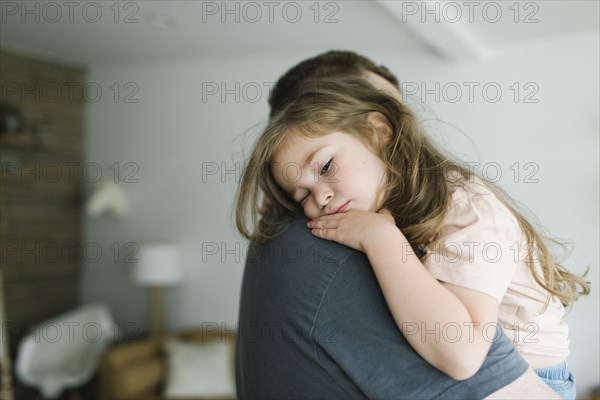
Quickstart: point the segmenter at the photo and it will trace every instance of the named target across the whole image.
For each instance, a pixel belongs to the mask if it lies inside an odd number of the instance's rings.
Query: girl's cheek
[[[304,206],[303,210],[304,212],[304,214],[307,218],[312,219],[314,218],[313,214],[308,206]]]

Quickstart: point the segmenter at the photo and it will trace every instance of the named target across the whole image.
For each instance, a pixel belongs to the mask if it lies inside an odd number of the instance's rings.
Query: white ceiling
[[[71,14],[64,2],[3,2],[0,30],[0,43],[3,48],[24,51],[82,65],[159,61],[207,57],[262,55],[289,53],[315,53],[332,48],[368,51],[433,53],[450,61],[487,56],[507,47],[557,36],[599,29],[599,1],[540,1],[530,2],[496,1],[474,2],[478,5],[470,9],[465,2],[383,1],[279,1],[275,2],[205,1],[123,1],[115,8],[115,1],[75,1]],[[498,5],[502,15],[496,18]],[[425,10],[437,10],[437,12],[427,14]],[[127,16],[134,22],[124,23]],[[103,13],[96,18],[98,8]],[[234,12],[226,14],[225,7]],[[456,10],[462,14],[457,18]]]

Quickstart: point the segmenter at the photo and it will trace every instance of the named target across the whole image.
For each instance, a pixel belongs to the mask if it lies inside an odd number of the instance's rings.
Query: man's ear
[[[372,112],[368,114],[367,118],[377,132],[386,144],[392,137],[392,131],[391,126],[388,120],[382,113],[378,112]]]

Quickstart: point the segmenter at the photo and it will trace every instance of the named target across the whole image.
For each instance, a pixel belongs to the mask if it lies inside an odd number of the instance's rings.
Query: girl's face
[[[375,201],[380,189],[385,184],[386,174],[385,164],[371,149],[353,135],[341,132],[334,132],[317,138],[310,138],[298,133],[292,133],[287,141],[275,155],[272,167],[275,179],[280,186],[296,201],[302,205],[305,214],[310,220],[323,215],[354,210],[378,212],[384,201],[381,195],[377,205]]]

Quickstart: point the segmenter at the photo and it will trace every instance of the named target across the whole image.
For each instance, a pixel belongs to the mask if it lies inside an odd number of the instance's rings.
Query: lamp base
[[[149,326],[150,328],[149,333],[151,337],[159,339],[163,337],[165,333],[164,320],[164,287],[154,286],[150,288]]]

